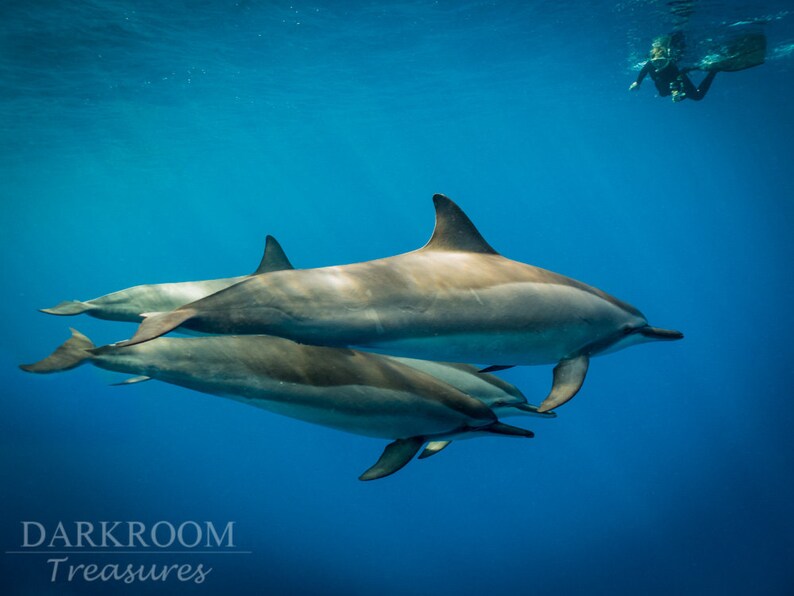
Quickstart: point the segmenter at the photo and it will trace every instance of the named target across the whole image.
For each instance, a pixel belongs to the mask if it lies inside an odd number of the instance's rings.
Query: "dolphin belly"
[[[474,297],[466,293],[439,298],[431,311],[414,315],[412,322],[404,312],[399,314],[393,324],[387,315],[378,316],[385,331],[351,343],[353,347],[399,356],[411,356],[423,359],[489,364],[493,363],[531,365],[554,364],[577,353],[621,325],[632,325],[638,318],[600,297],[574,287],[552,284],[514,283],[478,292]]]
[[[220,392],[212,392],[268,411],[295,419],[358,435],[387,439],[401,439],[419,435],[429,437],[452,435],[469,428],[467,422],[474,427],[484,425],[483,421],[464,418],[439,404],[429,403],[408,392],[367,388],[352,385],[316,392],[300,386],[285,390],[283,386],[278,393],[269,388],[251,397],[229,392],[227,388]]]

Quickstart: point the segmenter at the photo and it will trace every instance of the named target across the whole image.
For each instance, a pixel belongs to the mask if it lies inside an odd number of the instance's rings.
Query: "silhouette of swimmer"
[[[680,31],[671,35],[660,36],[653,41],[649,58],[639,73],[637,79],[629,87],[630,91],[638,90],[645,76],[650,75],[660,95],[664,97],[672,96],[672,101],[677,102],[687,99],[698,101],[704,98],[710,87],[718,71],[711,69],[697,88],[687,74],[692,68],[679,69],[676,63],[684,48],[684,37]]]
[[[704,98],[710,87],[717,72],[733,72],[750,68],[764,63],[766,52],[766,36],[761,33],[747,33],[735,36],[722,43],[709,55],[701,60],[697,66],[679,69],[676,63],[683,52],[685,44],[684,35],[680,31],[669,35],[660,36],[653,41],[649,58],[641,70],[635,82],[629,87],[630,92],[638,89],[643,79],[650,74],[660,95],[664,97],[671,96],[674,103],[688,98],[697,101]],[[686,73],[693,70],[704,70],[708,72],[697,88]]]

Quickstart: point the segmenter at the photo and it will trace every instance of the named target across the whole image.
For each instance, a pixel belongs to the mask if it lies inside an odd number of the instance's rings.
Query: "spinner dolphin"
[[[526,415],[547,418],[556,418],[556,412],[538,412],[538,406],[529,404],[523,393],[514,385],[492,374],[481,372],[478,367],[466,364],[439,362],[407,358],[391,357],[395,360],[429,374],[438,379],[481,401],[490,407],[499,418],[517,415]],[[448,446],[451,441],[434,441],[428,443],[418,458],[423,459],[435,454]]]
[[[63,316],[71,316],[84,313],[99,319],[132,322],[142,322],[142,313],[172,310],[219,291],[244,280],[247,276],[234,277],[199,281],[139,285],[85,301],[72,300],[62,302],[52,308],[40,309],[44,313]],[[268,235],[263,256],[254,275],[284,269],[292,269],[291,265],[278,242],[272,237]]]
[[[315,269],[285,270],[251,276],[237,284],[172,311],[147,315],[132,339],[118,345],[136,345],[180,327],[208,333],[277,335],[307,344],[356,348],[424,359],[474,363],[495,363],[486,371],[518,365],[555,364],[552,388],[538,410],[546,413],[570,400],[582,387],[591,357],[649,341],[682,339],[681,332],[652,327],[638,309],[582,282],[499,255],[483,238],[463,211],[446,196],[435,194],[436,224],[428,244],[413,252],[361,263]]]
[[[377,463],[361,475],[360,480],[372,480],[392,474],[407,464],[425,443],[487,434],[532,437],[533,432],[501,423],[488,405],[429,375],[389,357],[346,349],[302,345],[286,339],[267,336],[222,336],[195,338],[162,338],[136,346],[107,346],[96,348],[87,337],[72,329],[72,337],[47,358],[34,364],[20,366],[26,372],[47,373],[68,370],[86,362],[105,369],[137,375],[122,384],[129,384],[154,379],[215,395],[226,397],[286,416],[356,434],[392,440]]]

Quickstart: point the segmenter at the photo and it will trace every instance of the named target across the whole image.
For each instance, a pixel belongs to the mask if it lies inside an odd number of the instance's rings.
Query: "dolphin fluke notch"
[[[393,442],[388,445],[377,462],[360,476],[359,480],[366,481],[378,479],[388,476],[396,472],[405,466],[417,453],[425,441],[423,437],[413,437],[406,439],[400,439]]]
[[[292,270],[294,267],[289,260],[279,242],[273,236],[269,235],[266,238],[266,243],[264,253],[261,261],[254,275],[268,273],[285,270]]]
[[[585,379],[589,364],[589,357],[582,355],[577,357],[560,361],[553,371],[553,385],[551,391],[541,404],[537,411],[543,413],[553,409],[565,403],[574,397],[581,387]]]
[[[84,335],[74,329],[70,329],[72,335],[70,339],[56,349],[50,356],[36,363],[25,365],[20,365],[20,369],[27,372],[36,373],[50,373],[68,370],[78,366],[91,357],[89,350],[94,348],[93,343]]]
[[[197,313],[192,309],[178,309],[173,311],[161,313],[149,313],[142,315],[145,317],[132,338],[115,344],[116,347],[129,346],[139,344],[161,336],[178,327],[183,323],[194,316]]]
[[[94,308],[94,306],[88,303],[74,300],[72,301],[64,301],[51,308],[38,309],[43,313],[61,316],[71,316],[81,314]]]
[[[433,198],[436,214],[435,228],[429,241],[421,250],[470,252],[488,254],[498,254],[485,240],[471,221],[458,205],[444,195],[436,194]]]

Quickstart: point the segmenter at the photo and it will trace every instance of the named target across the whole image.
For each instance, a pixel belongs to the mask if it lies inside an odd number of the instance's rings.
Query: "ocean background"
[[[4,594],[556,594],[794,594],[794,365],[794,219],[794,9],[789,2],[486,2],[10,1],[0,4],[0,206],[2,221],[0,472],[0,591]],[[66,339],[71,325],[99,344],[129,338],[135,326],[80,317],[58,318],[36,312],[66,299],[87,299],[138,284],[246,275],[259,263],[266,233],[278,238],[295,266],[305,268],[363,261],[413,250],[428,240],[433,224],[432,193],[445,193],[465,210],[489,242],[503,255],[581,279],[639,307],[652,324],[684,331],[683,342],[643,345],[593,360],[583,391],[551,420],[507,419],[536,431],[535,440],[465,440],[384,480],[362,484],[356,477],[376,460],[386,443],[282,418],[241,404],[160,383],[112,388],[122,377],[88,366],[53,376],[25,375],[16,365],[41,359]],[[71,524],[74,520],[234,521],[238,555],[72,557],[70,562],[202,563],[214,569],[202,585],[51,582],[47,555],[19,555],[22,520]],[[635,94],[627,91],[655,36],[676,28],[687,33],[687,59],[696,60],[714,42],[740,32],[764,32],[769,42],[767,64],[746,71],[718,74],[705,101],[676,103],[658,97],[650,79]],[[552,366],[515,368],[502,374],[538,404],[549,390]]]

